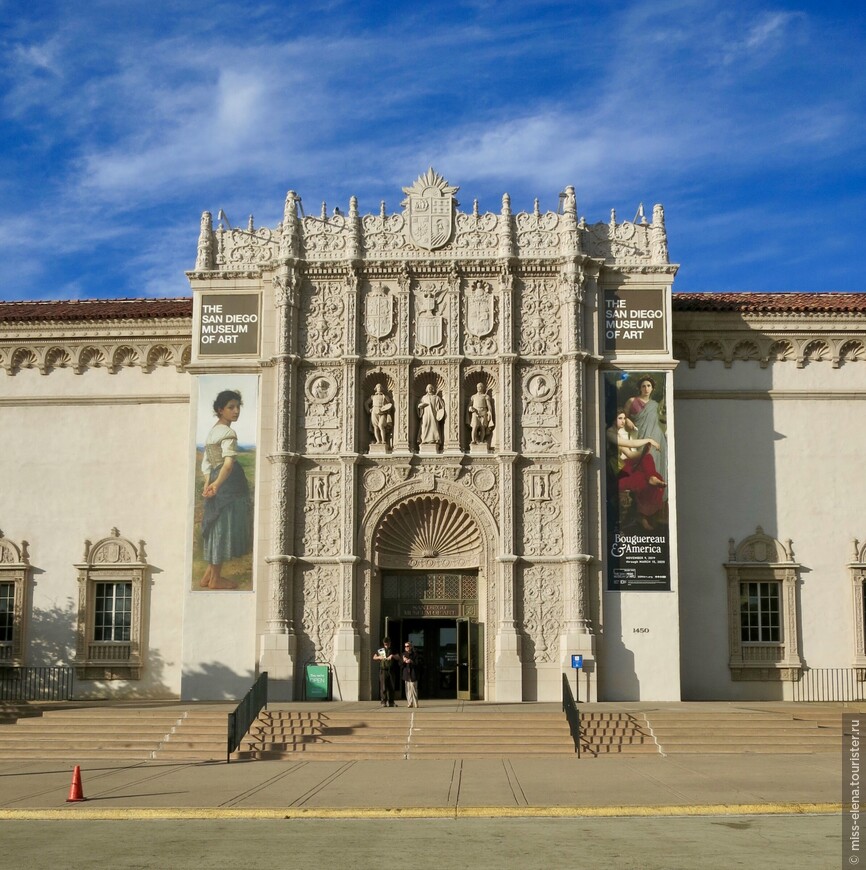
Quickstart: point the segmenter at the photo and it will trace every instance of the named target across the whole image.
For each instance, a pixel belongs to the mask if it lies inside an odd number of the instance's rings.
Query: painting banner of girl
[[[196,429],[196,483],[195,488],[193,568],[192,586],[193,590],[252,590],[254,489],[256,473],[256,436],[258,377],[254,375],[221,375],[200,376]]]
[[[636,590],[654,590],[667,591],[671,589],[668,514],[668,453],[665,384],[665,374],[660,372],[606,372],[604,386],[605,399],[607,570],[607,588],[611,591]]]

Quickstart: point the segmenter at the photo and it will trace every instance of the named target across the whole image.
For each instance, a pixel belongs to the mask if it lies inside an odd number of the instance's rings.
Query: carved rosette
[[[560,570],[558,566],[546,565],[523,566],[521,574],[521,593],[522,621],[525,641],[524,648],[531,660],[540,663],[549,663],[557,660],[559,652],[559,638],[563,622],[563,607]]]
[[[372,502],[404,482],[412,471],[408,465],[396,465],[388,463],[371,467],[365,470],[362,475],[362,506],[365,513]]]
[[[461,482],[479,498],[483,501],[495,518],[498,524],[500,519],[500,498],[498,482],[498,466],[491,464],[472,466],[467,474],[462,477]]]
[[[299,657],[301,661],[331,661],[333,657],[333,641],[339,617],[339,566],[317,565],[299,568],[299,581],[295,585],[295,613],[301,614],[299,637]]]
[[[520,300],[520,334],[518,348],[520,354],[534,356],[549,356],[559,354],[561,350],[559,309],[560,303],[555,280],[543,279],[532,279],[525,282]]]
[[[302,354],[307,357],[320,358],[339,358],[345,351],[345,344],[343,332],[344,298],[345,283],[337,280],[326,281],[317,281],[306,284],[306,292],[303,297],[300,321],[300,342]]]

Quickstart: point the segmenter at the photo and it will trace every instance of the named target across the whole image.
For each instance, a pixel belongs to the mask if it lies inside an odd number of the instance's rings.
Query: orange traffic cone
[[[86,801],[83,791],[81,777],[80,766],[76,765],[74,769],[69,796],[65,802],[73,802]]]

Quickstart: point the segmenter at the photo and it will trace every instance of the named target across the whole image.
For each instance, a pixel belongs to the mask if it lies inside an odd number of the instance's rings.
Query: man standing
[[[380,700],[381,706],[396,707],[394,700],[396,677],[396,670],[399,660],[399,656],[391,650],[391,638],[386,636],[382,640],[382,646],[373,657],[374,661],[378,661],[380,665],[379,681],[380,689]]]
[[[419,664],[417,655],[411,642],[405,642],[402,660],[402,676],[404,684],[407,703],[407,707],[418,707],[418,700],[417,689]]]

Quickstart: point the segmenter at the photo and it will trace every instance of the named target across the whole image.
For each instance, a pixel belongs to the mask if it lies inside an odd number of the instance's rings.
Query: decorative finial
[[[254,231],[254,216],[250,213],[248,221],[248,232],[252,234]]]
[[[351,218],[358,218],[358,200],[356,196],[352,196],[350,199],[349,208],[349,214]]]
[[[477,198],[473,200],[473,216],[477,218],[479,215],[479,211],[478,202]]]
[[[321,220],[326,222],[327,218],[327,206],[325,201],[323,200],[321,210]]]
[[[387,215],[386,210],[386,203],[384,199],[380,203],[380,218],[385,219]]]
[[[564,189],[563,211],[564,214],[568,214],[576,217],[576,202],[575,189],[573,185],[569,185]]]
[[[504,193],[502,197],[502,214],[507,216],[511,216],[511,201],[509,193]]]

